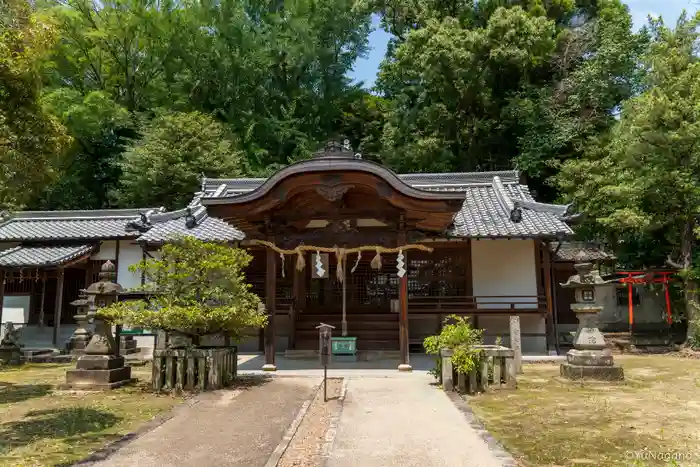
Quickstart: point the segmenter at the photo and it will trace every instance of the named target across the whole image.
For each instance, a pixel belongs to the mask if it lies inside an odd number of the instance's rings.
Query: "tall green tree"
[[[245,160],[242,153],[237,146],[237,141],[225,125],[215,120],[210,116],[198,112],[180,113],[165,112],[150,122],[139,139],[133,142],[127,149],[119,163],[122,173],[119,186],[114,195],[121,205],[130,206],[156,207],[163,206],[170,209],[178,209],[187,205],[192,199],[192,194],[199,189],[202,176],[213,177],[235,177],[245,173]]]
[[[54,27],[47,19],[37,14],[26,0],[1,0],[0,5],[0,167],[0,207],[4,209],[15,209],[24,207],[36,194],[41,187],[55,178],[65,149],[70,142],[64,128],[42,109],[39,101],[41,89],[40,67],[47,51],[54,40]]]
[[[700,15],[690,19],[683,15],[673,30],[659,21],[651,22],[652,42],[642,62],[646,71],[645,90],[624,104],[620,119],[609,134],[599,138],[590,148],[586,158],[566,161],[559,177],[560,186],[583,211],[589,214],[593,228],[605,234],[615,242],[655,238],[657,243],[666,246],[667,262],[683,270],[687,317],[690,323],[689,338],[697,334],[694,309],[697,305],[697,275],[692,271],[696,253],[697,218],[700,213],[700,150],[697,143],[700,139],[700,65],[696,52],[700,43]]]
[[[597,2],[565,0],[552,2],[528,1],[505,2],[486,0],[462,2],[416,2],[393,0],[383,5],[384,22],[397,36],[381,69],[378,88],[389,101],[383,144],[384,160],[397,169],[427,171],[509,169],[517,165],[531,178],[530,184],[546,199],[555,199],[558,193],[547,184],[561,160],[581,155],[589,137],[605,132],[614,122],[614,113],[624,99],[632,95],[638,87],[636,67],[645,36],[632,33],[631,19],[626,7],[617,0],[604,0]]]

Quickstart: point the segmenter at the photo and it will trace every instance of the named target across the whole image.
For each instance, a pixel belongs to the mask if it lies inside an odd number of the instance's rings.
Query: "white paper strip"
[[[406,274],[406,270],[404,267],[404,257],[401,249],[399,252],[397,256],[397,275],[402,278]]]

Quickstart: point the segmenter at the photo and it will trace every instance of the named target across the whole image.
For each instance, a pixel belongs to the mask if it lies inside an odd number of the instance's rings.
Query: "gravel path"
[[[323,445],[327,443],[327,437],[333,416],[338,414],[340,410],[340,403],[338,399],[341,393],[343,379],[329,379],[327,391],[328,401],[324,403],[322,385],[311,405],[289,446],[278,464],[278,467],[322,467]]]
[[[337,433],[327,467],[500,467],[504,464],[490,450],[487,444],[469,424],[463,415],[441,390],[429,384],[429,378],[422,375],[414,375],[408,378],[351,378],[348,383],[347,392]]]
[[[278,378],[242,389],[224,390],[202,395],[201,400],[192,406],[178,411],[174,417],[155,429],[121,448],[106,460],[93,464],[102,467],[216,467],[220,466],[239,467],[263,467],[278,444],[303,403],[311,397],[313,386],[319,382],[314,378]]]

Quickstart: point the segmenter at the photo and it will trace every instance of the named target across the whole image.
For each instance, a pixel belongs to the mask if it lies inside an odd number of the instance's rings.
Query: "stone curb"
[[[450,399],[456,407],[463,415],[469,424],[487,444],[490,450],[502,463],[502,467],[517,467],[517,463],[510,453],[486,430],[482,422],[476,417],[471,408],[461,395],[456,392],[450,391],[444,392]]]
[[[343,377],[343,384],[340,395],[338,399],[339,403],[339,410],[331,418],[328,429],[324,438],[324,443],[321,450],[321,466],[325,467],[328,465],[337,433],[340,420],[343,410],[349,379],[349,377]]]
[[[286,431],[282,439],[268,459],[264,467],[276,467],[289,446],[311,405],[318,394],[322,385],[322,382],[312,387],[311,396],[304,402]]]
[[[205,393],[201,393],[182,402],[166,412],[153,418],[140,426],[134,431],[125,435],[110,443],[79,461],[72,463],[60,464],[56,467],[84,466],[108,459],[114,453],[129,443],[155,429],[174,417],[182,411],[187,409],[200,402],[201,398]]]

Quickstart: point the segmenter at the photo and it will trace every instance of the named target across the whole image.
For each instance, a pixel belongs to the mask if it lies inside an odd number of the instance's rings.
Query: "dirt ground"
[[[579,466],[584,465],[607,466],[700,466],[700,360],[665,355],[616,356],[615,361],[624,368],[626,380],[622,383],[572,382],[559,378],[559,366],[554,364],[524,365],[524,375],[519,375],[517,391],[493,392],[468,398],[469,403],[490,432],[525,465],[540,466]]]

